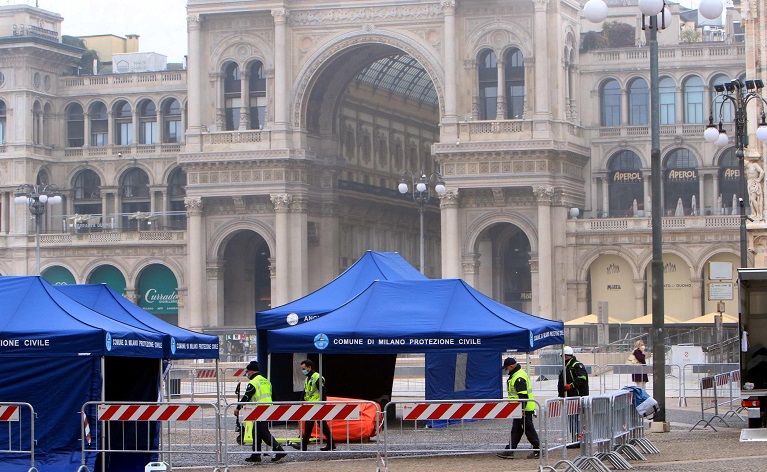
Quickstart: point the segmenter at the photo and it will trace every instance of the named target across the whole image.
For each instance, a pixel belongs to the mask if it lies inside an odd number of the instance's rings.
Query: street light
[[[652,204],[651,208],[652,240],[652,260],[651,264],[652,286],[653,387],[660,411],[654,415],[653,422],[666,423],[665,388],[664,281],[662,251],[662,221],[661,174],[659,81],[657,31],[666,27],[670,22],[670,17],[664,0],[639,0],[639,8],[642,13],[642,28],[645,32],[649,46],[650,66],[650,82],[651,186]],[[608,10],[604,0],[590,0],[584,5],[583,12],[587,20],[596,23],[602,22],[607,16]],[[702,0],[706,1],[721,1],[719,0]]]
[[[767,102],[761,95],[764,84],[761,79],[743,81],[735,80],[714,86],[716,93],[712,101],[709,119],[709,123],[704,132],[704,140],[719,147],[724,147],[730,142],[723,125],[723,111],[726,103],[734,107],[735,141],[739,170],[740,237],[740,267],[748,267],[745,199],[747,194],[745,172],[745,150],[748,146],[747,118],[747,104],[753,100],[757,100],[761,105],[761,121],[756,132],[757,138],[763,142],[767,142],[767,123],[765,119],[765,106]],[[718,126],[714,124],[714,111],[718,100],[722,100],[718,109],[719,118]]]
[[[447,191],[444,181],[439,173],[435,172],[428,176],[422,171],[418,177],[410,171],[404,171],[397,190],[403,195],[412,190],[413,200],[419,205],[420,227],[420,273],[425,274],[424,237],[424,219],[425,205],[430,201],[432,189],[440,196],[444,195]]]
[[[36,238],[36,259],[37,275],[40,275],[40,247],[41,217],[46,211],[48,205],[53,205],[61,203],[61,196],[58,195],[56,187],[48,184],[42,185],[23,184],[16,190],[14,202],[18,204],[26,203],[31,214],[35,216]]]

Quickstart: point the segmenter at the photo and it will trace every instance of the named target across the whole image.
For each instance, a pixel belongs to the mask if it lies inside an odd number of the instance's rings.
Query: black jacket
[[[558,386],[559,397],[566,397],[585,396],[589,395],[588,375],[584,365],[575,358],[573,355],[566,363],[567,380],[567,384],[572,385],[572,389],[565,392],[562,372],[560,372]]]

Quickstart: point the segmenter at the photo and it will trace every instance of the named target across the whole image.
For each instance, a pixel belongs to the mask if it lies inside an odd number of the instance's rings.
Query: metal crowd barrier
[[[563,368],[562,364],[554,365],[530,365],[528,372],[533,385],[533,390],[537,395],[546,394],[558,395],[558,381],[559,375]],[[599,366],[584,365],[588,375],[591,377],[592,373],[599,370]],[[524,370],[528,368],[523,366]]]
[[[35,423],[36,415],[31,404],[22,402],[0,402],[0,424],[7,423],[7,429],[8,443],[4,445],[0,444],[0,452],[10,455],[17,455],[24,456],[29,455],[30,459],[30,466],[27,472],[37,472],[35,465]],[[28,442],[24,441],[25,437],[23,427],[22,412],[28,411],[30,420]],[[17,423],[16,428],[10,423]],[[18,441],[13,440],[15,435]]]
[[[568,460],[567,448],[581,447],[581,440],[583,436],[580,430],[581,397],[572,397],[568,398],[557,398],[547,399],[545,403],[546,421],[547,428],[541,433],[542,446],[545,450],[545,457],[546,465],[540,470],[549,470],[556,471],[559,466],[563,465],[575,472],[579,470],[572,461]],[[549,459],[553,457],[555,461],[553,466],[549,465]],[[556,460],[559,451],[561,449],[561,459]]]
[[[212,403],[172,402],[106,402],[92,401],[84,404],[80,412],[84,420],[81,426],[81,465],[77,472],[90,472],[86,459],[94,453],[142,453],[156,454],[172,468],[176,466],[190,466],[211,467],[215,472],[223,466],[221,457],[220,416],[218,406]],[[100,431],[96,428],[97,422],[101,425]],[[174,457],[178,459],[174,464]]]
[[[688,392],[694,392],[699,391],[700,381],[701,378],[710,376],[739,369],[739,364],[735,363],[712,363],[708,364],[687,364],[682,367],[682,374],[681,387],[683,399],[682,406],[687,406],[687,402]]]
[[[728,406],[728,410],[723,417],[732,416],[737,416],[740,420],[745,421],[745,419],[739,414],[744,409],[741,405],[740,401],[741,392],[740,387],[741,371],[739,370],[734,370],[729,373],[729,401],[727,402]]]
[[[223,368],[220,369],[221,397],[223,406],[229,403],[228,398],[229,394],[234,394],[235,387],[229,385],[238,382],[245,384],[250,380],[247,377],[247,370],[244,368]],[[241,394],[244,394],[245,390],[244,384],[241,388]]]
[[[247,421],[267,421],[271,433],[289,454],[316,454],[317,450],[313,446],[306,451],[300,451],[300,444],[304,421],[314,422],[325,421],[334,423],[345,422],[345,437],[338,436],[336,428],[334,435],[335,450],[322,452],[324,454],[333,454],[353,452],[379,454],[381,446],[378,441],[371,442],[370,437],[380,437],[380,427],[383,416],[377,402],[359,400],[355,401],[289,402],[266,402],[252,403],[232,402],[224,408],[224,417],[221,422],[225,432],[222,434],[223,444],[222,450],[223,462],[229,467],[245,459],[241,456],[250,456],[253,452],[252,444],[239,444],[235,424],[238,420],[242,428]],[[363,435],[362,425],[358,422],[361,418],[361,410],[364,405],[372,405],[375,409],[374,427],[371,435]],[[271,454],[269,445],[263,445],[262,453]],[[234,409],[241,407],[239,417],[235,418]],[[348,439],[359,435],[359,439]],[[255,441],[255,430],[253,436]]]
[[[540,438],[547,429],[546,416],[541,410],[540,403],[534,400],[514,400],[489,399],[485,400],[441,401],[417,401],[391,402],[386,405],[383,437],[384,459],[393,454],[431,454],[489,452],[498,452],[539,453],[539,466],[543,466],[547,448],[535,449],[531,448],[508,450],[503,447],[511,442],[511,425],[509,420],[522,418],[524,405],[530,402],[535,403],[538,414],[536,429]],[[427,427],[427,421],[442,421],[450,425],[442,428]],[[491,438],[497,438],[500,442],[494,442]],[[394,417],[398,419],[393,422],[389,419]]]
[[[703,423],[703,428],[710,427],[717,432],[712,423],[716,418],[723,422],[725,426],[729,426],[719,414],[719,405],[717,392],[718,382],[722,382],[726,379],[718,375],[716,376],[704,377],[699,380],[701,411],[701,418],[690,430],[694,430],[699,424]],[[706,420],[706,415],[704,411],[714,409],[714,414],[710,419]]]

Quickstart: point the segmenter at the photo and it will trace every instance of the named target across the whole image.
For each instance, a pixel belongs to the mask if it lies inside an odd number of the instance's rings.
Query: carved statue
[[[749,199],[749,203],[751,207],[751,217],[756,221],[760,221],[763,219],[764,197],[763,193],[764,171],[759,161],[759,156],[749,157],[745,167],[745,174],[747,178],[747,187]]]

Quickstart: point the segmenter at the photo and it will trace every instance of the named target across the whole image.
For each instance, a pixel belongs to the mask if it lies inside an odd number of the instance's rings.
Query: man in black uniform
[[[563,351],[565,362],[565,376],[561,371],[559,376],[558,387],[559,397],[577,397],[589,395],[588,374],[585,367],[574,355],[573,349],[569,346],[564,346]],[[580,433],[580,424],[578,414],[569,416],[570,433],[571,433],[570,443],[578,442]],[[576,448],[580,445],[571,445],[567,448]]]

